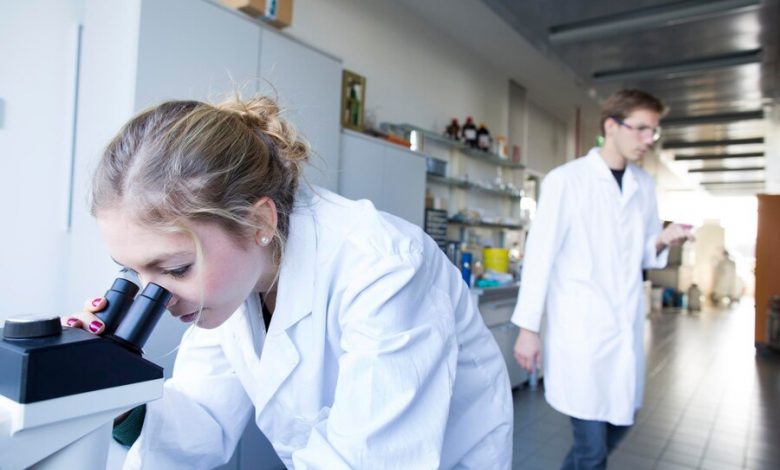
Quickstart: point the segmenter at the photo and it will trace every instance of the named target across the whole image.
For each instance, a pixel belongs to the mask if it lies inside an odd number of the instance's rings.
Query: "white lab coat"
[[[460,275],[429,236],[403,220],[377,211],[368,201],[350,201],[316,187],[317,196],[302,190],[290,219],[291,227],[281,268],[276,307],[267,336],[262,323],[261,306],[254,294],[221,327],[211,330],[191,328],[183,339],[172,377],[166,384],[162,399],[149,403],[142,433],[129,452],[125,468],[166,469],[210,468],[228,461],[251,414],[288,468],[357,469],[511,468],[513,413],[508,375],[500,351],[477,310],[476,303]]]
[[[642,399],[644,379],[642,268],[660,268],[666,264],[666,251],[657,256],[655,243],[661,230],[653,181],[648,174],[633,164],[628,165],[624,175],[622,193],[597,148],[584,157],[568,163],[550,172],[544,181],[536,217],[531,228],[526,246],[520,292],[512,320],[518,326],[539,332],[543,313],[547,312],[543,354],[546,399],[555,410],[580,419],[604,421],[617,425],[630,425]]]

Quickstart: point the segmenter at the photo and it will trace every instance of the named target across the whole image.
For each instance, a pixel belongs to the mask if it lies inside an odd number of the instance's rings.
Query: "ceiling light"
[[[685,116],[666,118],[661,121],[661,125],[665,128],[670,127],[689,126],[694,125],[731,123],[735,122],[753,120],[760,120],[764,118],[764,110],[756,110],[754,111],[748,111],[716,114],[692,116]]]
[[[695,168],[687,170],[690,173],[706,173],[729,172],[756,171],[762,171],[766,168],[762,166],[757,166],[755,167],[739,167],[735,168],[729,167],[703,168]]]
[[[761,62],[761,48],[714,56],[696,58],[683,61],[666,63],[654,65],[592,72],[593,82],[600,83],[618,81],[637,80],[674,75],[682,75],[717,69]]]
[[[557,45],[601,38],[623,33],[632,33],[639,30],[652,28],[691,21],[713,15],[731,12],[735,10],[756,7],[760,5],[760,0],[717,0],[705,2],[689,0],[674,2],[670,4],[655,6],[563,24],[553,26],[549,28],[549,39],[552,44]]]
[[[764,144],[764,137],[759,137],[757,138],[731,139],[698,141],[663,141],[663,149],[681,149],[688,148],[711,147],[727,146],[732,145],[739,145]]]
[[[755,152],[753,153],[725,154],[712,154],[690,155],[679,155],[674,158],[677,161],[706,160],[710,160],[731,159],[741,158],[764,157],[764,152]]]

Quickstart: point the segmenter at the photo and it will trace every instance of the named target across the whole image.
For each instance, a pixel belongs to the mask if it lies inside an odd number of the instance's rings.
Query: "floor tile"
[[[710,310],[695,316],[671,313],[653,313],[648,318],[646,327],[647,365],[648,375],[644,405],[636,417],[636,423],[609,459],[609,470],[684,469],[724,470],[739,469],[758,470],[780,470],[780,394],[777,387],[780,382],[780,358],[757,356],[752,343],[752,304],[743,301],[735,310]],[[543,399],[543,382],[538,390],[517,389],[513,393],[515,413],[514,469],[558,469],[572,441],[569,419],[552,409]]]
[[[692,466],[680,464],[675,462],[663,460],[660,460],[655,463],[654,470],[693,470],[698,469],[696,465]]]
[[[666,449],[659,458],[659,460],[664,460],[693,467],[697,467],[704,452],[697,453],[691,453],[681,452],[671,449]]]

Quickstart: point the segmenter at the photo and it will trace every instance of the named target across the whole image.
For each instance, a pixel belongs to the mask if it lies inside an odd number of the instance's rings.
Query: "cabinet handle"
[[[78,113],[80,74],[80,66],[83,36],[83,24],[78,24],[76,28],[75,55],[74,60],[73,95],[71,118],[71,127],[69,159],[66,174],[67,181],[66,186],[67,191],[65,200],[66,202],[64,224],[64,232],[69,233],[72,227],[73,209],[73,200],[76,156]]]

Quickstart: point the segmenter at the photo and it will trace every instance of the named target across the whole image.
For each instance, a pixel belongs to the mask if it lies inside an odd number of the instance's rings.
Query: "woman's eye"
[[[181,267],[170,269],[163,270],[163,274],[168,275],[175,278],[179,278],[184,276],[190,269],[191,265],[186,265]]]

